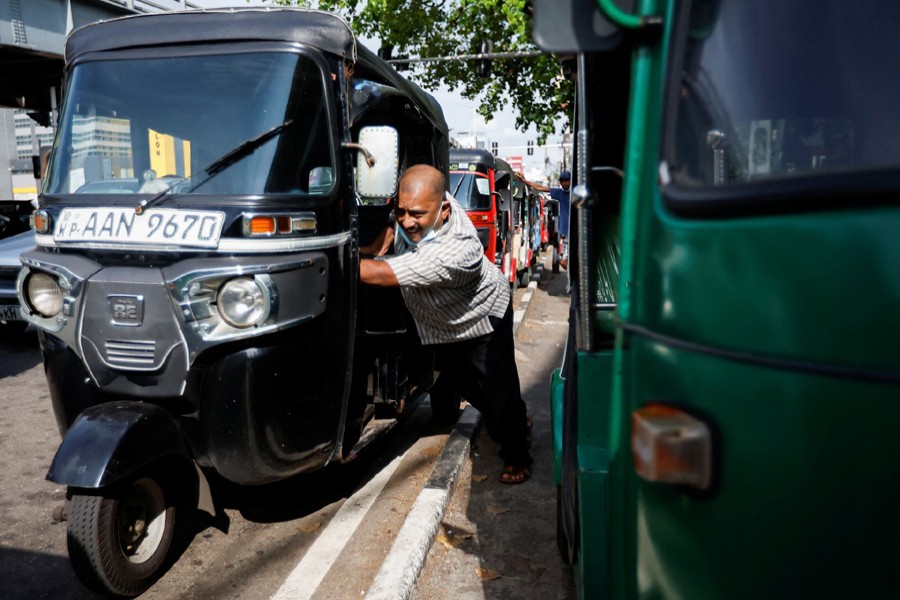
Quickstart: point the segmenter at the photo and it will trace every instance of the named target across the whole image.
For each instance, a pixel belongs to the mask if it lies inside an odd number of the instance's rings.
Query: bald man
[[[423,344],[434,347],[440,376],[434,387],[444,386],[456,391],[481,412],[489,435],[500,444],[500,455],[505,465],[499,477],[502,483],[522,483],[530,478],[529,425],[520,389],[514,351],[511,297],[508,281],[485,256],[474,227],[465,212],[446,190],[446,183],[441,172],[428,165],[416,165],[405,171],[400,180],[394,228],[378,246],[384,251],[392,237],[395,254],[382,261],[367,259],[360,260],[360,278],[363,283],[380,286],[400,287],[404,300],[414,319]]]

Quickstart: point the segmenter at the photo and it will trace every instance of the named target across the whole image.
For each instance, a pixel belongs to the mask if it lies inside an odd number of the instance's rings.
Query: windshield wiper
[[[231,150],[216,159],[199,171],[207,174],[203,179],[191,187],[191,192],[207,182],[216,175],[228,167],[254,152],[258,148],[293,124],[293,119],[289,120],[241,143]],[[135,212],[140,215],[148,208],[156,204],[171,192],[173,188],[193,177],[193,175],[176,180],[165,189],[149,200],[140,202],[135,208]]]

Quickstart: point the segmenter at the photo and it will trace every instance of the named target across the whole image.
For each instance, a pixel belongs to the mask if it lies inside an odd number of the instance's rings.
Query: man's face
[[[444,193],[434,193],[420,189],[412,193],[400,193],[399,197],[398,206],[394,213],[397,222],[412,242],[419,243],[433,225],[434,229],[438,229],[449,215],[449,202],[444,202]]]
[[[568,191],[570,186],[570,180],[568,179],[560,179],[560,185],[561,187],[564,191]]]

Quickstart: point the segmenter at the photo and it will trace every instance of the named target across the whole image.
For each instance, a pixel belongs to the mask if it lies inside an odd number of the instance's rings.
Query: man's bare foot
[[[567,270],[568,263],[567,259],[560,259],[559,264],[562,268]]]
[[[523,483],[531,477],[530,468],[521,466],[507,465],[501,473],[499,479],[501,483],[510,484],[518,484]]]

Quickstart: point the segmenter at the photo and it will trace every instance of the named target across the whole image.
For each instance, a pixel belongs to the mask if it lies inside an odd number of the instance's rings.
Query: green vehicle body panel
[[[562,461],[562,440],[563,436],[562,429],[563,399],[565,380],[562,378],[560,369],[555,369],[551,376],[551,390],[550,394],[551,408],[551,431],[553,450],[553,475],[554,485],[561,485]]]
[[[892,316],[900,302],[900,206],[853,204],[815,211],[710,219],[680,218],[668,210],[659,185],[661,129],[667,62],[677,2],[637,1],[638,14],[663,16],[664,29],[657,41],[633,46],[620,212],[616,218],[595,219],[592,237],[594,285],[590,296],[598,303],[618,303],[617,311],[593,312],[594,348],[575,352],[575,383],[553,374],[554,481],[562,484],[564,387],[573,384],[577,395],[576,447],[578,536],[575,570],[578,598],[639,598],[886,597],[900,591],[900,569],[896,569],[900,497],[900,439],[894,424],[900,421],[900,320]],[[700,418],[712,428],[714,485],[706,492],[646,481],[635,475],[631,452],[631,412],[651,402],[663,402]]]

